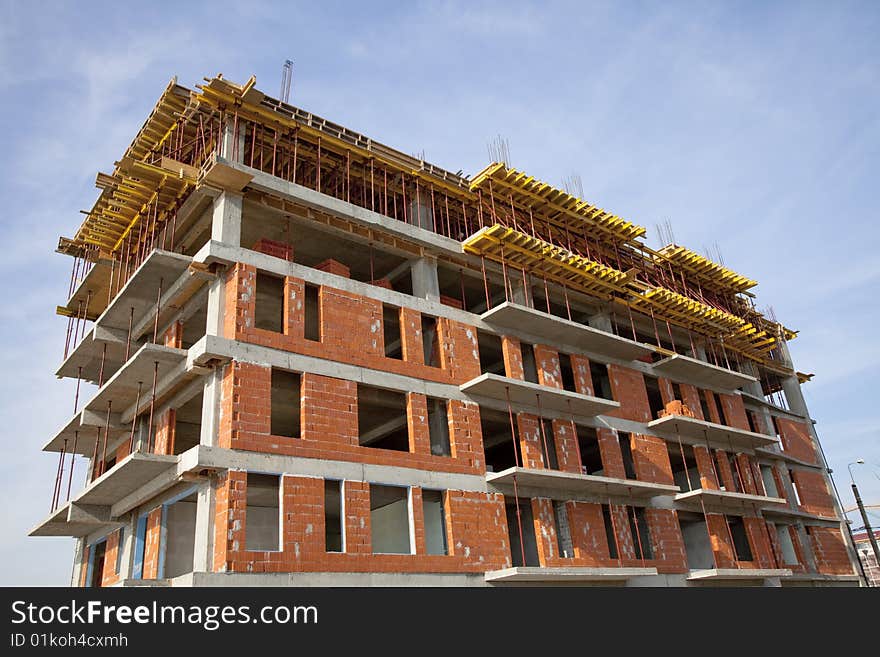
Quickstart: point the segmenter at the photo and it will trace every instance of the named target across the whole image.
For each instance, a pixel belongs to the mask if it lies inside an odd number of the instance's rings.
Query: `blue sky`
[[[259,88],[277,96],[283,59],[296,61],[291,102],[449,169],[475,173],[489,161],[486,144],[499,134],[509,139],[512,164],[556,185],[573,173],[581,176],[586,198],[648,228],[655,247],[654,224],[670,220],[677,240],[698,250],[718,242],[728,265],[759,281],[759,301],[802,335],[790,345],[798,368],[817,375],[804,390],[846,505],[852,504],[846,463],[865,458],[855,472],[866,502],[880,503],[880,415],[876,396],[880,350],[876,327],[880,319],[877,196],[880,144],[880,7],[875,3],[436,2],[432,3],[243,2],[61,3],[0,1],[0,127],[2,131],[0,239],[5,247],[0,266],[6,293],[0,308],[0,418],[5,444],[0,469],[3,531],[0,535],[0,584],[66,584],[72,561],[72,539],[28,539],[25,532],[48,512],[56,459],[38,449],[73,411],[73,385],[53,378],[63,350],[65,321],[52,313],[66,293],[71,262],[53,252],[59,235],[71,236],[96,197],[94,173],[112,168],[172,75],[189,87],[218,72],[237,82],[256,74]]]

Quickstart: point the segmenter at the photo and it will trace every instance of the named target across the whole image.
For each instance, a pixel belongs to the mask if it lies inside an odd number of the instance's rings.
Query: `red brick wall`
[[[438,322],[438,330],[441,348],[441,367],[454,381],[462,383],[480,376],[481,372],[479,357],[477,332],[474,327],[446,318],[440,318]]]
[[[634,468],[638,480],[648,482],[673,485],[674,481],[666,442],[662,439],[654,436],[632,434],[631,441]]]
[[[753,473],[752,459],[746,454],[740,453],[735,456],[738,473],[743,486],[744,492],[750,494],[757,495],[758,491]]]
[[[545,498],[533,498],[531,502],[533,521],[533,528],[523,527],[524,531],[532,530],[535,535],[539,564],[545,567],[556,566],[562,561],[558,545],[558,537],[556,532],[554,511],[552,500]]]
[[[119,543],[120,539],[121,529],[115,531],[108,535],[106,543],[106,547],[103,570],[101,577],[101,586],[104,587],[112,586],[120,581],[120,577],[116,571],[116,567],[118,552],[121,548]]]
[[[844,539],[838,528],[809,526],[807,530],[812,546],[818,571],[823,574],[836,575],[853,574],[854,570],[849,559]]]
[[[827,517],[835,517],[833,498],[829,492],[825,477],[821,473],[809,470],[801,470],[792,470],[793,476],[801,502],[800,507],[803,511]]]
[[[183,324],[179,321],[174,321],[165,332],[163,337],[164,345],[169,347],[178,348],[182,348],[183,328]]]
[[[575,389],[577,393],[591,396],[595,395],[593,384],[590,371],[590,362],[586,357],[576,354],[570,354],[570,358],[573,376],[575,381]]]
[[[480,472],[485,472],[484,452],[480,419],[479,405],[473,402],[457,400],[450,400],[447,406],[447,415],[449,430],[451,453],[452,458]]]
[[[155,422],[155,431],[153,453],[158,454],[172,454],[174,447],[176,411],[173,409],[169,409],[158,416]]]
[[[502,350],[506,376],[513,379],[524,380],[524,374],[522,357],[521,344],[518,339],[508,336],[502,336]]]
[[[347,553],[358,554],[371,554],[371,528],[369,482],[347,481],[343,485],[344,494],[345,526],[345,548]]]
[[[326,352],[357,354],[384,359],[384,344],[382,330],[382,321],[383,309],[380,301],[321,285],[319,294],[320,310],[321,343]]]
[[[743,521],[752,554],[754,564],[759,568],[774,568],[778,567],[771,548],[769,540],[767,528],[764,520],[756,517],[744,517]]]
[[[559,389],[563,388],[558,352],[550,347],[544,345],[536,344],[534,350],[538,379],[540,384]]]
[[[449,555],[426,555],[420,488],[414,488],[412,493],[416,554],[371,554],[369,483],[344,481],[345,509],[346,553],[329,553],[324,550],[324,483],[322,479],[294,476],[283,476],[282,551],[262,551],[246,550],[246,472],[231,472],[217,483],[214,569],[238,572],[478,572],[506,567],[510,562],[503,495],[448,490],[445,499]]]
[[[415,365],[424,365],[424,354],[421,330],[421,314],[417,311],[407,308],[400,308],[400,329],[403,360],[408,363]]]
[[[527,413],[518,413],[516,417],[522,463],[522,467],[529,468],[542,469],[546,467],[543,455],[543,442],[538,417]]]
[[[555,437],[556,455],[559,468],[562,471],[581,474],[581,467],[578,442],[574,423],[572,421],[556,419],[552,421],[553,432]]]
[[[601,505],[589,503],[569,501],[563,507],[569,525],[574,555],[567,558],[561,555],[556,529],[554,504],[550,499],[536,498],[531,501],[539,563],[546,567],[584,566],[611,567],[618,566],[618,559],[611,559]],[[611,510],[620,558],[620,566],[656,567],[660,573],[686,572],[685,548],[675,512],[670,510],[646,509],[649,536],[635,536],[631,532],[629,519],[633,512],[632,507],[612,506]],[[644,547],[649,543],[653,546],[654,558],[642,560],[636,558],[635,545],[638,539]]]
[[[677,514],[674,510],[651,508],[646,508],[645,513],[655,557],[653,561],[660,572],[685,572],[687,568],[686,550],[681,532]]]
[[[161,529],[162,507],[158,507],[149,513],[147,517],[145,543],[143,563],[143,579],[154,579],[158,577],[159,558],[161,538]]]
[[[598,567],[610,561],[610,553],[605,528],[601,505],[583,502],[569,501],[565,506],[571,534],[574,557],[572,562],[589,567]]]
[[[224,313],[223,336],[232,339],[242,339],[238,337],[254,330],[256,282],[256,268],[242,263],[236,263],[227,270],[224,294]]]
[[[742,398],[740,395],[726,394],[717,394],[723,409],[728,426],[746,430],[749,431],[749,424]]]
[[[724,450],[716,449],[715,452],[716,459],[715,457],[716,470],[726,490],[732,492],[736,490],[733,472],[732,472],[728,458],[728,454]]]
[[[427,398],[424,394],[408,393],[406,397],[407,401],[407,422],[409,434],[409,451],[417,454],[430,454],[431,452],[428,418]]]
[[[711,455],[707,447],[700,445],[693,445],[693,451],[694,455],[700,477],[700,487],[709,490],[719,490],[719,485]]]
[[[608,369],[614,399],[621,404],[620,408],[607,414],[614,416],[645,423],[651,420],[650,408],[643,376],[641,372],[615,364],[609,364]]]
[[[780,432],[780,438],[783,450],[788,454],[803,461],[811,463],[818,463],[816,452],[809,429],[804,423],[783,418],[777,417],[776,422]]]
[[[732,568],[736,566],[735,559],[735,553],[732,546],[726,521],[723,515],[714,513],[707,513],[705,517],[716,567],[717,568]]]
[[[694,414],[697,419],[706,420],[703,416],[700,400],[700,391],[693,385],[681,383],[680,388],[683,399],[682,400]]]
[[[88,584],[88,567],[90,558],[91,550],[90,546],[85,546],[83,550],[79,586],[85,588]]]
[[[306,340],[304,336],[304,283],[301,279],[286,278],[284,289],[284,333],[255,328],[256,268],[238,262],[226,272],[224,337],[282,350],[439,382],[461,384],[480,375],[476,328],[455,321],[439,317],[438,328],[441,367],[425,366],[421,336],[421,313],[408,309],[401,309],[401,336],[403,359],[384,357],[383,304],[378,300],[325,286],[319,286],[320,341]]]
[[[626,478],[625,470],[617,432],[612,429],[601,427],[597,429],[597,440],[604,472],[606,477],[622,478]]]
[[[271,435],[271,367],[235,361],[226,366],[222,383],[219,446],[236,449],[334,460],[351,461],[461,473],[480,474],[485,473],[478,405],[468,402],[453,401],[447,406],[452,456],[433,456],[425,445],[427,414],[411,414],[409,420],[419,434],[416,438],[420,451],[413,453],[358,446],[357,383],[307,372],[301,375],[301,430],[300,439]]]

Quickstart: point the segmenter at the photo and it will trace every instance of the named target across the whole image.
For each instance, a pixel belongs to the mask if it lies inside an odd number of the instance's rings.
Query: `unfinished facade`
[[[563,583],[668,586],[858,584],[853,550],[800,387],[807,377],[794,370],[786,344],[795,334],[755,309],[751,280],[678,245],[652,250],[641,239],[646,230],[497,161],[470,179],[415,159],[319,117],[218,76],[191,91],[172,82],[111,174],[98,174],[99,198],[74,237],[60,239],[59,251],[74,258],[68,300],[57,310],[69,323],[60,376],[77,379],[73,416],[43,448],[59,454],[50,512],[31,534],[77,537],[72,585],[501,585]]]

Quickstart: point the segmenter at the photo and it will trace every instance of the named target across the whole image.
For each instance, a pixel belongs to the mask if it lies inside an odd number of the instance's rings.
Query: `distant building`
[[[880,586],[880,566],[875,555],[874,555],[867,531],[854,533],[853,537],[857,550],[860,559],[870,586]],[[874,530],[874,536],[880,542],[880,530]]]

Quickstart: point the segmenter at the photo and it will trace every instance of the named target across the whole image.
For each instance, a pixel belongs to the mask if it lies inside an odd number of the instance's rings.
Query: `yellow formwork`
[[[757,285],[757,281],[750,279],[699,254],[685,247],[673,244],[669,244],[658,251],[659,255],[675,265],[687,271],[694,278],[706,286],[723,289],[732,292],[742,292]]]
[[[597,233],[596,237],[603,238],[614,243],[626,243],[644,235],[646,229],[623,219],[568,193],[496,161],[471,178],[470,190],[498,194],[497,203],[506,204],[512,196],[515,205],[531,209],[535,219],[568,229],[581,236],[585,228]]]
[[[113,174],[99,174],[95,184],[101,189],[101,193],[74,237],[76,243],[94,245],[108,251],[118,249],[122,241],[146,214],[156,201],[165,209],[183,194],[195,180],[145,161],[158,151],[176,129],[178,119],[189,102],[190,92],[176,83],[175,78],[168,85],[148,118],[120,161],[116,163]],[[159,212],[157,217],[160,221],[164,212]]]
[[[497,224],[480,230],[462,243],[465,252],[485,257],[508,266],[526,270],[532,274],[590,294],[609,297],[615,292],[623,292],[627,275],[619,270],[606,266],[539,239],[532,237],[510,228]]]

